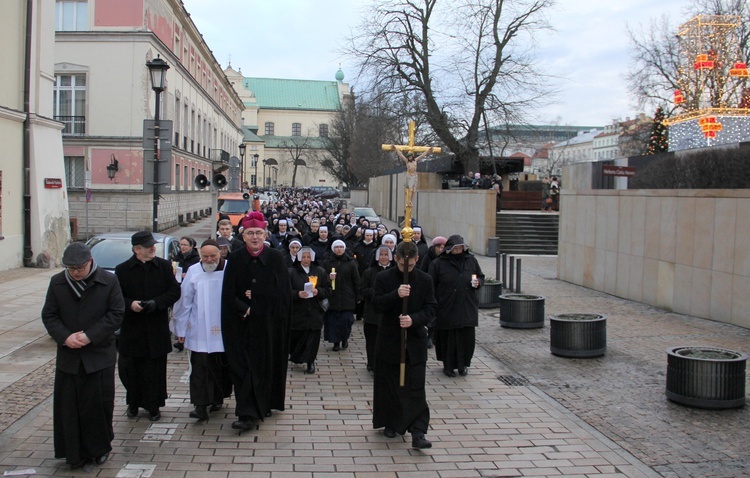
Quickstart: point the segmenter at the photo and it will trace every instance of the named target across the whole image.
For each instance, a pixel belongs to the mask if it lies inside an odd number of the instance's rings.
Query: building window
[[[88,31],[88,0],[57,0],[56,5],[56,21],[55,25],[57,31]]]
[[[188,191],[189,187],[188,167],[186,164],[183,168],[183,189]]]
[[[274,123],[272,122],[266,122],[265,125],[265,135],[269,136],[273,136],[274,134]]]
[[[84,188],[85,184],[85,159],[81,156],[64,156],[64,162],[66,182],[68,188]]]
[[[174,177],[174,190],[179,190],[180,188],[180,166],[179,164],[175,164]]]
[[[328,124],[320,124],[319,127],[319,136],[322,137],[328,137],[329,133],[329,129]]]
[[[293,123],[292,126],[292,136],[301,136],[301,124],[299,123]]]
[[[65,124],[63,131],[63,135],[85,135],[86,86],[86,75],[80,75],[57,75],[55,79],[53,95],[53,110],[54,119]]]

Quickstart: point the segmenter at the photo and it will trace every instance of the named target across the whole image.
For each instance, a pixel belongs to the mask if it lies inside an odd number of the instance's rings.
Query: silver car
[[[92,256],[98,267],[113,272],[116,266],[127,260],[133,255],[131,241],[131,237],[136,231],[130,231],[128,232],[113,232],[97,235],[89,239],[86,243],[91,249]],[[172,261],[176,256],[179,251],[179,239],[172,236],[158,233],[154,233],[153,235],[156,242],[156,256]]]

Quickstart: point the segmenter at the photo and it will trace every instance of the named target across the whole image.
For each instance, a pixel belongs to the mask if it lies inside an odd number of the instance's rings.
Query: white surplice
[[[182,292],[181,297],[173,307],[173,320],[174,332],[177,337],[185,337],[184,345],[188,350],[207,353],[224,352],[224,348],[221,330],[221,295],[224,272],[227,264],[225,260],[224,270],[209,272],[204,271],[200,262],[190,267],[181,285]]]

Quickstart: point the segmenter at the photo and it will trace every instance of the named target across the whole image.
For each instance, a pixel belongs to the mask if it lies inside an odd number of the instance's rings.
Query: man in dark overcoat
[[[57,343],[57,353],[54,392],[53,417],[55,458],[63,458],[74,468],[81,468],[93,461],[97,464],[105,463],[112,448],[114,400],[115,396],[114,374],[116,357],[115,332],[123,319],[124,305],[122,294],[116,277],[96,265],[87,246],[81,243],[72,243],[65,249],[62,260],[65,270],[51,278],[42,312],[42,320],[49,334]]]
[[[375,350],[374,379],[373,428],[385,427],[384,436],[391,438],[410,430],[413,448],[431,448],[431,442],[424,437],[429,426],[430,411],[426,400],[425,381],[427,354],[427,326],[434,318],[437,306],[432,279],[427,274],[415,268],[418,259],[416,245],[412,242],[402,242],[396,249],[396,266],[376,275],[372,303],[376,311],[382,313]],[[406,350],[405,379],[403,388],[399,383],[401,352],[401,329],[407,330]],[[404,272],[408,267],[408,283],[404,284]],[[408,299],[407,312],[403,313],[404,299]]]
[[[245,247],[230,254],[224,276],[222,295],[222,333],[226,354],[235,391],[237,421],[232,423],[232,429],[247,430],[253,427],[253,421],[271,415],[271,409],[285,410],[286,377],[288,364],[291,303],[291,288],[290,277],[281,252],[264,245],[267,224],[261,212],[251,212],[242,222]]]
[[[160,420],[160,407],[164,406],[167,395],[167,356],[172,351],[171,334],[169,327],[169,309],[180,298],[181,290],[170,261],[156,256],[156,241],[150,231],[138,231],[131,238],[133,256],[115,268],[115,274],[119,280],[125,302],[125,314],[122,324],[119,341],[119,376],[126,390],[127,414],[130,418],[137,416],[140,407],[147,410],[151,421]]]

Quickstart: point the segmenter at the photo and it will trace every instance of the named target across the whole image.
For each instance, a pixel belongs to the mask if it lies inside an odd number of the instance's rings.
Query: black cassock
[[[415,430],[426,433],[429,425],[429,408],[426,400],[425,381],[427,354],[427,324],[433,320],[437,307],[433,283],[429,275],[416,269],[409,273],[410,295],[408,299],[408,314],[414,323],[407,330],[407,344],[405,386],[399,386],[399,377],[401,353],[401,330],[399,316],[402,312],[403,300],[398,294],[397,289],[403,282],[403,274],[396,266],[376,275],[372,301],[373,308],[382,314],[375,349],[373,420],[373,428],[387,427],[401,434]]]
[[[290,278],[281,253],[265,245],[259,256],[251,256],[246,247],[230,253],[224,275],[222,294],[222,335],[236,399],[236,416],[241,417],[263,418],[271,409],[284,410],[287,367],[288,363],[291,298]],[[253,291],[249,300],[244,293],[248,290]],[[248,317],[243,317],[249,306],[251,311]]]

